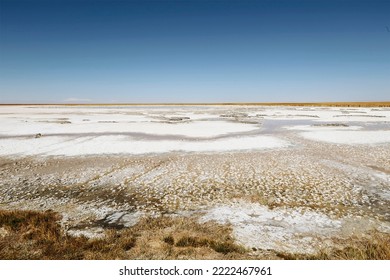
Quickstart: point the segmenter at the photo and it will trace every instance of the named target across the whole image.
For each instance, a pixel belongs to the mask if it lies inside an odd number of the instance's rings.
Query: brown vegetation
[[[171,218],[167,217],[155,218],[145,218],[132,228],[119,230],[110,229],[106,231],[106,237],[102,239],[88,239],[84,237],[74,237],[66,235],[58,223],[59,215],[51,211],[42,212],[28,211],[0,211],[0,259],[241,259],[250,258],[245,249],[235,244],[231,236],[231,232],[229,228],[209,223],[201,225],[188,218]]]
[[[337,249],[333,248],[321,251],[317,254],[313,255],[291,254],[279,253],[277,254],[280,258],[294,260],[390,260],[390,235],[373,231],[370,236],[362,237],[351,237],[346,240],[338,240],[341,246],[343,245],[342,249]]]
[[[230,228],[210,223],[200,224],[189,218],[172,218],[168,217],[152,218],[145,218],[132,228],[117,230],[110,229],[106,231],[106,237],[102,239],[88,239],[84,237],[74,237],[66,235],[58,223],[60,217],[57,213],[50,211],[43,212],[27,211],[0,211],[0,259],[364,259],[381,259],[390,260],[390,234],[374,233],[368,237],[360,238],[351,237],[347,240],[338,240],[341,249],[330,249],[314,255],[304,255],[265,251],[252,252],[234,243]]]

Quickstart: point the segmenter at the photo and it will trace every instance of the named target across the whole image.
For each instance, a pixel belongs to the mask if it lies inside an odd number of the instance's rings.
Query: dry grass
[[[145,218],[132,228],[120,230],[106,230],[106,237],[102,239],[88,239],[84,237],[72,237],[65,234],[58,223],[60,216],[52,211],[45,212],[23,211],[0,211],[0,259],[245,259],[252,258],[244,248],[235,244],[231,236],[231,230],[227,227],[216,225],[211,223],[199,224],[189,218]]]
[[[360,238],[352,237],[347,240],[337,240],[340,249],[330,249],[314,255],[304,255],[265,251],[256,251],[255,254],[236,244],[231,236],[231,228],[211,223],[200,224],[190,218],[171,218],[167,217],[155,218],[145,218],[132,228],[119,230],[106,230],[106,237],[102,239],[88,239],[84,237],[74,237],[66,235],[58,223],[60,216],[52,211],[41,212],[29,211],[0,211],[0,259],[124,259],[308,259],[361,259],[390,260],[390,234],[373,233],[368,237]]]
[[[330,249],[320,251],[318,254],[310,255],[279,253],[277,254],[280,258],[294,260],[390,260],[390,234],[386,234],[377,232],[373,232],[367,237],[351,237],[345,240],[336,240],[337,244],[343,249],[328,248]]]

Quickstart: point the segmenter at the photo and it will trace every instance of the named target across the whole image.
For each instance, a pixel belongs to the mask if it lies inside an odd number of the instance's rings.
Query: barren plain
[[[313,254],[325,249],[343,246],[338,241],[354,236],[368,237],[375,232],[390,234],[390,107],[245,106],[224,105],[164,106],[26,106],[0,106],[0,210],[52,210],[61,214],[61,226],[68,236],[84,236],[91,239],[103,238],[110,229],[132,228],[143,218],[174,217],[195,219],[199,224],[211,222],[229,227],[235,243],[261,257],[266,251],[305,254]],[[7,235],[7,228],[0,228],[1,237]]]

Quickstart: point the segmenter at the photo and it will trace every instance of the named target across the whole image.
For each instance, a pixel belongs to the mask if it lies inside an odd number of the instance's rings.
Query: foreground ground
[[[177,107],[173,106],[81,108],[35,106],[31,107],[1,107],[0,152],[0,241],[3,245],[0,258],[145,258],[235,259],[256,258],[360,258],[388,259],[390,227],[390,110],[386,108],[313,108],[222,106]],[[62,245],[57,244],[60,239],[67,241]]]
[[[364,237],[351,237],[344,239],[334,239],[341,249],[332,248],[323,249],[314,254],[297,254],[267,250],[260,250],[250,249],[237,245],[231,236],[231,228],[213,223],[206,223],[200,224],[192,219],[184,218],[145,218],[129,229],[116,230],[112,229],[107,231],[105,238],[95,239],[89,239],[85,237],[75,237],[67,235],[58,223],[61,217],[52,211],[41,212],[25,211],[0,211],[0,222],[2,226],[0,242],[0,259],[259,259],[359,259],[363,260],[368,259],[386,260],[390,259],[390,235],[376,232]]]

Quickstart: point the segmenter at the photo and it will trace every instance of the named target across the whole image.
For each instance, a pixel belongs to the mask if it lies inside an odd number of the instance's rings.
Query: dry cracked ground
[[[249,250],[251,255],[261,258],[268,251],[303,254],[313,254],[323,249],[343,246],[339,241],[353,236],[366,237],[375,232],[390,234],[390,140],[353,144],[338,143],[304,136],[318,128],[327,133],[344,131],[347,138],[356,131],[353,127],[359,127],[358,132],[375,132],[388,133],[390,129],[389,109],[378,109],[370,114],[371,109],[345,114],[349,117],[338,120],[346,109],[302,109],[294,114],[290,112],[275,112],[275,108],[232,107],[191,109],[196,112],[196,121],[191,113],[187,119],[183,109],[177,118],[177,109],[155,110],[124,108],[129,112],[159,120],[168,126],[177,126],[179,122],[194,122],[223,120],[229,123],[256,126],[246,131],[231,132],[210,136],[204,141],[208,146],[213,139],[223,141],[231,135],[235,140],[255,135],[276,137],[278,141],[288,144],[277,147],[233,148],[220,151],[174,151],[143,153],[104,153],[75,155],[22,153],[4,154],[0,157],[0,210],[52,210],[61,214],[60,223],[66,234],[73,236],[85,236],[92,239],[104,237],[110,229],[132,228],[144,217],[187,217],[195,220],[200,224],[210,222],[229,227],[235,243]],[[7,132],[3,130],[0,136],[5,141],[15,140],[12,147],[0,141],[0,150],[14,149],[20,139],[31,141],[31,151],[34,151],[34,142],[45,138],[58,137],[58,131],[50,135],[50,130],[41,134]],[[201,141],[198,136],[169,135],[146,133],[133,136],[145,144],[157,145],[160,136],[174,141]],[[23,115],[6,111],[2,115],[2,122],[6,123],[8,119],[30,121],[29,112]],[[331,115],[336,120],[319,122],[317,112],[333,111]],[[106,117],[114,114],[110,108],[98,123],[106,125],[113,124],[113,120]],[[56,125],[65,127],[75,121],[65,113],[60,113],[70,122]],[[87,111],[80,121],[92,118]],[[371,119],[382,115],[386,116],[379,121]],[[355,115],[358,121],[348,119]],[[44,117],[51,121],[50,114]],[[41,132],[41,127],[36,129],[37,133]],[[69,141],[69,133],[65,137]]]

